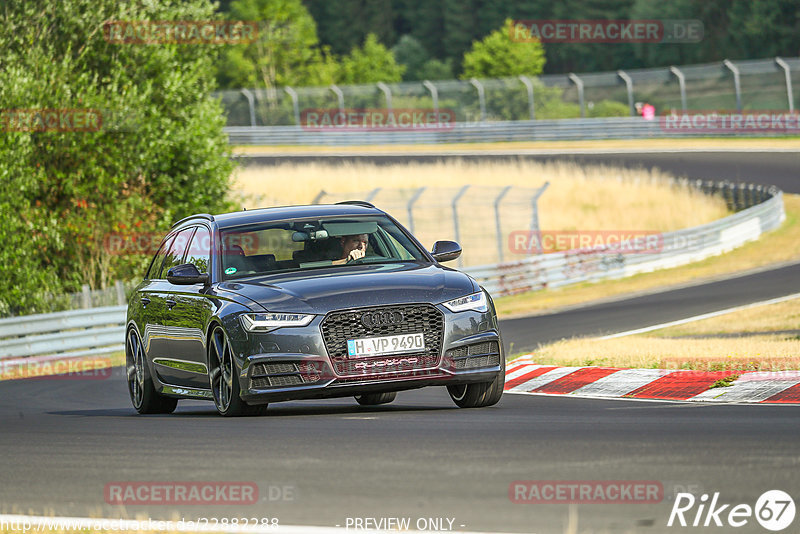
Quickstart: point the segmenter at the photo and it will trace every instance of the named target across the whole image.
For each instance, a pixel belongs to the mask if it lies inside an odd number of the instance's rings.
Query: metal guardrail
[[[526,291],[610,278],[619,278],[657,269],[678,266],[720,254],[757,238],[764,232],[777,228],[785,218],[782,193],[779,189],[743,184],[722,184],[711,182],[697,182],[692,185],[710,193],[723,194],[732,208],[742,210],[717,221],[696,227],[662,234],[660,251],[653,253],[611,253],[604,249],[576,250],[536,255],[522,260],[467,268],[463,270],[473,276],[494,296],[509,295]],[[120,351],[124,349],[125,305],[16,317],[0,320],[0,363],[16,358],[50,355],[54,358],[72,358]]]
[[[65,357],[81,357],[120,351],[124,349],[126,306],[113,306],[35,315],[21,316],[0,320],[0,360],[20,357],[58,355]]]
[[[450,129],[426,130],[364,131],[306,130],[297,126],[224,127],[231,145],[288,145],[325,146],[464,143],[521,141],[612,139],[674,138],[706,137],[711,135],[708,131],[662,127],[663,118],[648,120],[637,117],[615,117],[609,118],[510,121],[457,123]],[[774,129],[725,131],[721,129],[713,136],[722,137],[776,137],[788,134]]]
[[[662,234],[657,252],[620,252],[603,248],[586,249],[534,255],[519,261],[479,266],[464,269],[494,296],[506,296],[533,290],[559,287],[582,282],[625,277],[640,273],[687,264],[726,252],[758,238],[761,234],[778,227],[785,218],[782,191],[773,187],[762,192],[770,198],[760,203],[755,203],[739,212],[714,222],[696,227]],[[732,189],[749,190],[757,190],[757,186],[746,186]],[[732,195],[730,202],[736,203],[737,195]],[[758,195],[753,194],[754,201],[758,199]]]

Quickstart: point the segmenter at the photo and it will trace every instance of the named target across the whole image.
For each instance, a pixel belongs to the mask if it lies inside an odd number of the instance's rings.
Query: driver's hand
[[[347,258],[347,261],[353,261],[364,257],[366,252],[360,249],[353,249],[349,254]]]

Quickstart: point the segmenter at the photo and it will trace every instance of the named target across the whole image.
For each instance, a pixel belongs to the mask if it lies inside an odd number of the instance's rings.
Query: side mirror
[[[196,266],[191,263],[187,263],[170,268],[167,274],[167,280],[171,283],[177,285],[209,284],[209,275],[206,273],[200,273]]]
[[[432,254],[434,258],[439,262],[451,261],[457,258],[461,255],[462,249],[458,243],[453,241],[438,241],[433,244]]]

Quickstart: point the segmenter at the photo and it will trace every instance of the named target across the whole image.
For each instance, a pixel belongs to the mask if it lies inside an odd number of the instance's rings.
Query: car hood
[[[341,266],[281,274],[224,282],[219,285],[221,289],[235,292],[256,302],[270,312],[286,312],[324,314],[332,310],[388,304],[397,304],[423,302],[439,303],[475,292],[480,288],[468,275],[436,264],[424,263],[394,263],[384,264]]]

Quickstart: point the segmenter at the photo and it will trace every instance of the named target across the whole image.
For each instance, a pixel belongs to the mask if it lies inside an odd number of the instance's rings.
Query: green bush
[[[153,2],[142,0],[120,3],[115,0],[8,0],[0,14],[0,47],[3,51],[0,110],[5,115],[0,140],[0,240],[0,315],[44,312],[59,306],[49,295],[78,290],[82,283],[104,288],[115,280],[141,276],[147,256],[111,255],[103,247],[104,238],[114,232],[165,232],[174,220],[195,212],[220,212],[233,207],[227,198],[231,166],[219,101],[212,99],[214,64],[219,45],[115,44],[104,39],[104,21],[177,20],[208,20],[214,18],[213,4],[205,0]],[[52,131],[35,127],[23,132],[7,123],[11,110],[69,109],[96,110],[103,120],[98,131]]]

